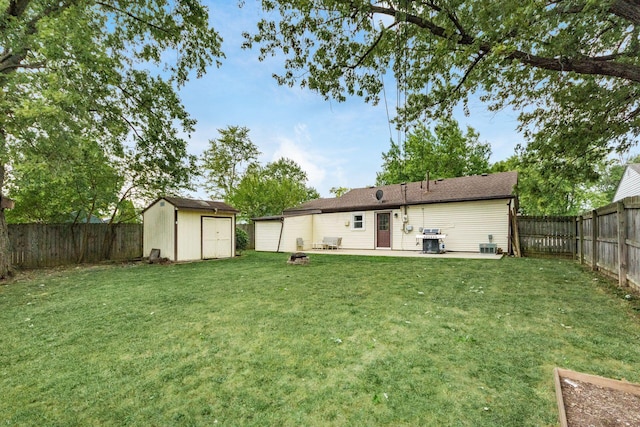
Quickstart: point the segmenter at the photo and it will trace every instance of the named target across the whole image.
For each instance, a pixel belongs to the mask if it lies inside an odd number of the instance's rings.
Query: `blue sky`
[[[190,137],[189,151],[199,156],[208,145],[208,140],[218,137],[218,130],[231,125],[245,126],[250,129],[250,138],[262,153],[259,161],[264,164],[285,156],[295,161],[308,173],[309,185],[318,190],[322,197],[330,197],[329,188],[339,186],[353,188],[375,185],[376,172],[381,170],[383,152],[389,149],[391,136],[396,142],[399,134],[389,125],[387,109],[393,118],[396,102],[396,93],[394,79],[387,75],[385,82],[387,100],[374,107],[356,96],[344,102],[326,101],[318,94],[306,89],[278,86],[271,74],[282,69],[284,58],[280,56],[259,63],[257,50],[241,50],[242,31],[254,32],[260,13],[253,0],[247,0],[246,5],[240,10],[234,0],[208,2],[212,25],[224,37],[223,48],[226,56],[220,68],[212,67],[203,78],[191,80],[179,93],[187,110],[197,121],[196,130]],[[492,162],[504,159],[513,154],[515,146],[524,140],[516,131],[517,115],[514,111],[491,112],[479,101],[470,101],[470,116],[465,116],[460,108],[455,116],[463,130],[469,125],[480,133],[480,140],[492,144]],[[206,193],[201,190],[191,196],[205,197]]]

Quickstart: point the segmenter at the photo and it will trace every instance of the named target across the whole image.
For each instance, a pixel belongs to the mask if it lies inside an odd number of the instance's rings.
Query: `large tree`
[[[575,183],[566,177],[545,175],[543,169],[545,165],[521,153],[493,164],[491,168],[491,172],[500,172],[517,170],[519,173],[517,191],[519,199],[520,213],[527,215],[576,215],[611,203],[625,168],[625,164],[640,162],[640,156],[631,157],[614,160],[608,159],[597,164],[595,168],[599,176],[597,180],[591,183]]]
[[[453,119],[443,119],[436,124],[433,131],[422,123],[417,125],[415,129],[407,135],[406,141],[400,146],[393,142],[389,151],[382,154],[383,160],[382,171],[377,174],[376,185],[385,185],[406,182],[414,182],[424,180],[428,173],[433,178],[447,178],[472,175],[487,172],[489,168],[490,144],[479,142],[479,134],[472,128],[468,126],[466,134],[462,132],[457,122]]]
[[[251,165],[256,163],[260,152],[249,136],[249,128],[237,126],[229,126],[224,129],[218,129],[220,136],[216,139],[209,140],[209,146],[202,155],[202,167],[206,182],[205,187],[212,197],[226,200],[241,180],[245,172]]]
[[[311,199],[319,198],[319,193],[313,188],[307,186],[307,175],[296,162],[290,159],[282,158],[263,166],[253,163],[247,170],[239,184],[228,198],[229,202],[242,212],[243,219],[249,219],[264,216],[281,214],[284,209],[296,206]]]
[[[128,162],[137,179],[149,171],[148,178],[169,187],[183,186],[188,182],[190,161],[186,151],[186,140],[179,134],[192,132],[194,124],[175,93],[191,74],[201,76],[220,54],[220,36],[209,26],[208,11],[199,1],[131,0],[94,1],[90,0],[0,0],[0,146],[1,184],[15,154],[19,154],[26,149],[52,153],[58,146],[64,148],[63,142],[76,140],[95,141],[106,155]],[[0,279],[10,272],[4,211],[0,211]]]
[[[382,78],[391,68],[401,90],[407,93],[407,102],[400,111],[399,120],[403,126],[415,120],[449,114],[454,106],[466,103],[471,95],[478,96],[495,110],[509,105],[520,111],[521,128],[528,140],[528,152],[546,166],[539,168],[545,179],[567,178],[571,182],[594,182],[599,178],[594,166],[613,151],[624,152],[634,145],[640,130],[640,3],[636,0],[413,0],[351,0],[262,0],[264,11],[280,13],[260,21],[256,34],[246,34],[246,46],[259,45],[261,58],[280,53],[285,56],[285,71],[275,77],[281,84],[298,84],[342,101],[349,94],[361,95],[368,101],[377,102],[383,87]]]
[[[56,151],[43,153],[26,150],[15,154],[10,180],[7,186],[10,197],[16,201],[15,209],[8,212],[6,221],[16,223],[80,223],[88,221],[93,217],[105,217],[110,211],[110,206],[117,200],[119,178],[116,171],[104,154],[102,148],[95,143],[80,143],[74,140],[69,140],[63,150],[58,146]]]

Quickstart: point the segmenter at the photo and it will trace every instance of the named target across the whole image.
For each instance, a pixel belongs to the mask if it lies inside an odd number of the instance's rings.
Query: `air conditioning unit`
[[[480,253],[483,254],[496,254],[497,250],[497,244],[491,243],[480,243],[479,245]]]

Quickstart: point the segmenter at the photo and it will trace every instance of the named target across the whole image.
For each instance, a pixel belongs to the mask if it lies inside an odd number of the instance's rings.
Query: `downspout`
[[[405,182],[404,186],[403,195],[404,213],[406,215],[408,214],[407,203],[407,185]]]
[[[277,250],[276,252],[280,253],[280,248],[283,231],[284,221],[284,217],[281,217],[280,219],[281,223],[281,227],[278,244]]]
[[[510,255],[513,255],[513,228],[512,211],[511,207],[512,199],[510,199],[507,206],[508,206],[508,218],[509,222],[508,231],[508,249],[507,253]]]

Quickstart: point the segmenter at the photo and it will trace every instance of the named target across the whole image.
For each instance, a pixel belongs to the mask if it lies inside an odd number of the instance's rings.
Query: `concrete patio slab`
[[[328,250],[315,249],[303,251],[307,254],[345,255],[376,256],[401,257],[434,258],[479,259],[498,260],[502,258],[505,254],[485,254],[470,252],[446,252],[442,254],[424,254],[420,251],[377,250],[358,250],[346,249]]]

